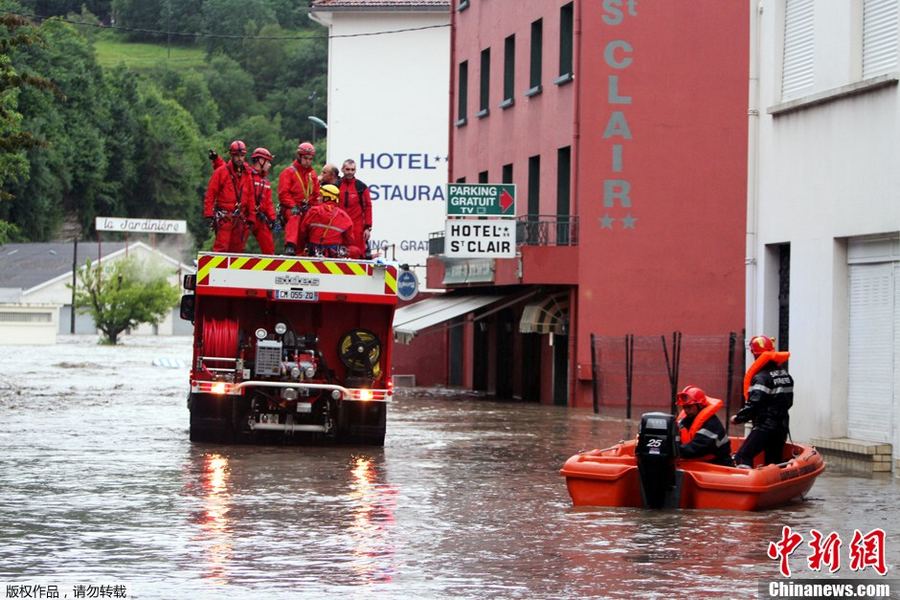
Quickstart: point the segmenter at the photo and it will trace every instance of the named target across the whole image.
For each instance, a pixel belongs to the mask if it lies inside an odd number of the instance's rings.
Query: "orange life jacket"
[[[766,351],[760,354],[748,369],[744,377],[743,384],[743,395],[745,402],[749,397],[748,391],[753,378],[768,362],[773,361],[780,365],[786,362],[790,356],[789,352]]]
[[[694,419],[689,429],[679,427],[681,444],[685,445],[691,442],[697,433],[710,418],[724,406],[724,402],[720,399],[707,397],[708,403],[697,415]],[[677,418],[678,424],[687,416],[683,409],[679,414]]]

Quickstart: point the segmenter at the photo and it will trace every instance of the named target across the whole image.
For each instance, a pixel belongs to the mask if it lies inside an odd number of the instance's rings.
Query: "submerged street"
[[[768,542],[779,540],[783,524],[808,537],[810,528],[842,536],[844,565],[835,576],[875,578],[875,572],[852,573],[845,550],[854,531],[886,530],[886,561],[891,572],[900,561],[900,487],[891,476],[870,477],[825,470],[805,503],[762,513],[573,508],[558,469],[576,450],[607,446],[637,432],[623,420],[595,417],[591,412],[539,405],[495,402],[443,390],[402,390],[389,410],[385,448],[314,446],[254,447],[193,444],[188,440],[187,367],[191,351],[189,338],[127,338],[121,347],[98,346],[94,336],[62,338],[56,347],[0,347],[5,362],[0,384],[0,582],[125,585],[133,598],[447,597],[459,598],[756,597],[758,579],[779,579],[778,563],[765,555]],[[790,559],[796,577],[826,576],[808,570],[809,548],[799,548]]]

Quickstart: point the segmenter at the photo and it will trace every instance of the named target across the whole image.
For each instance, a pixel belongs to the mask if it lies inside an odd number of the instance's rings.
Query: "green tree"
[[[153,79],[158,82],[166,96],[174,99],[189,112],[197,124],[202,135],[209,136],[217,131],[220,117],[219,107],[211,92],[203,75],[196,71],[178,71],[165,68],[161,68],[153,72]]]
[[[240,64],[234,59],[221,53],[212,57],[204,74],[210,92],[220,108],[220,126],[226,126],[235,122],[245,114],[254,114],[257,110],[257,104],[254,92],[254,82],[252,76],[241,68]]]
[[[178,287],[167,282],[172,270],[147,260],[141,261],[132,257],[111,262],[94,264],[88,260],[77,282],[75,298],[78,312],[91,315],[101,332],[105,343],[116,344],[120,333],[143,323],[158,325],[177,303],[180,296]]]
[[[52,80],[57,92],[35,87],[24,87],[20,90],[19,105],[23,118],[22,127],[41,142],[42,147],[27,149],[28,177],[20,180],[12,188],[14,198],[3,217],[9,216],[30,239],[42,240],[51,238],[66,212],[75,214],[83,227],[89,227],[97,211],[98,196],[102,193],[107,167],[103,126],[108,120],[108,116],[102,72],[96,62],[90,44],[71,26],[55,18],[46,21],[39,27],[42,43],[23,48],[12,55],[15,68]]]
[[[183,218],[187,215],[200,210],[200,201],[196,193],[196,183],[203,178],[206,161],[206,153],[196,124],[188,112],[174,100],[165,98],[157,87],[149,82],[144,82],[140,90],[139,119],[140,129],[137,154],[137,187],[131,191],[126,203],[129,215],[154,218]]]
[[[244,36],[255,36],[263,25],[275,22],[274,12],[271,7],[269,0],[204,0],[202,10],[203,32],[231,37],[206,37],[207,50],[210,55],[221,51],[239,60],[243,53]]]

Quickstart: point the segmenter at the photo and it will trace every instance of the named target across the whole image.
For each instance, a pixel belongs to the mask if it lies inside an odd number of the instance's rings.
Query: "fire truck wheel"
[[[345,402],[341,407],[339,422],[339,442],[375,446],[383,446],[386,428],[386,404],[378,402],[367,403],[351,402]]]

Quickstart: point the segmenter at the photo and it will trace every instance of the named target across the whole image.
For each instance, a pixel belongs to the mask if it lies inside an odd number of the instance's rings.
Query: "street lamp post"
[[[327,131],[327,124],[321,119],[315,116],[308,116],[308,119],[314,124],[313,131],[313,142],[315,145],[317,134],[317,127],[321,127]]]

